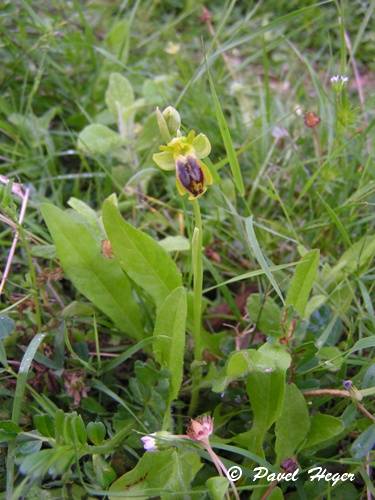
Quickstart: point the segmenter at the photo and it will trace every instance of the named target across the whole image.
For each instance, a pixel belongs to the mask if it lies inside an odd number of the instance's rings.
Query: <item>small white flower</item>
[[[330,81],[334,90],[339,91],[341,91],[344,85],[346,85],[348,81],[349,80],[347,76],[343,75],[335,75],[330,78]]]
[[[303,116],[303,109],[301,105],[297,104],[294,108],[294,113],[298,116]]]
[[[157,451],[157,447],[155,438],[153,436],[157,435],[154,432],[153,434],[142,437],[141,440],[143,444],[145,451]]]

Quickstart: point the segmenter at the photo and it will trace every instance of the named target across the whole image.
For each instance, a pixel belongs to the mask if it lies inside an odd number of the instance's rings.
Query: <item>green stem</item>
[[[203,232],[201,215],[199,202],[195,199],[192,203],[193,205],[195,226],[192,241],[193,284],[193,327],[194,349],[194,360],[192,368],[192,391],[189,412],[192,416],[198,403],[199,389],[201,378],[201,364],[202,356],[201,333],[202,300],[203,278],[202,247],[202,240]]]
[[[171,401],[168,399],[162,425],[162,430],[164,431],[168,431],[169,427],[170,429],[171,421]]]

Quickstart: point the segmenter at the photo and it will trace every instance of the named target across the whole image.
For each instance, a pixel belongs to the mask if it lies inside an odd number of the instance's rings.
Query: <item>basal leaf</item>
[[[106,258],[102,255],[100,246],[95,237],[87,226],[68,213],[50,204],[45,204],[41,207],[43,215],[56,246],[57,254],[67,277],[71,280],[77,289],[113,320],[117,327],[135,339],[141,339],[144,335],[139,307],[133,298],[129,280],[123,272],[115,259]]]
[[[147,234],[137,229],[125,221],[114,203],[113,199],[109,198],[104,202],[103,209],[103,221],[108,237],[111,242],[114,253],[118,259],[121,266],[130,277],[133,280],[151,296],[157,306],[161,305],[169,294],[176,288],[181,286],[181,275],[174,261],[160,245]]]
[[[120,148],[123,144],[123,140],[119,134],[106,126],[101,124],[90,124],[81,131],[78,137],[77,147],[86,154],[90,156],[100,155],[104,155],[109,153],[116,149]]]
[[[122,119],[126,119],[129,114],[129,109],[134,105],[134,94],[133,89],[128,79],[119,73],[111,73],[107,90],[105,96],[106,103],[113,116],[118,119],[120,115]]]

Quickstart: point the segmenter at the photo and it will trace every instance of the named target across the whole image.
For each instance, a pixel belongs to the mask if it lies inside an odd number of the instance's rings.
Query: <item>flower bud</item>
[[[169,106],[162,111],[162,115],[165,121],[168,128],[169,134],[173,137],[177,135],[181,125],[181,120],[180,115],[177,110],[173,107]]]
[[[209,416],[204,416],[199,418],[191,420],[189,426],[187,430],[187,434],[190,439],[197,441],[207,441],[213,432],[213,419]]]
[[[169,131],[167,123],[164,117],[159,108],[156,108],[156,116],[159,129],[162,138],[167,144],[171,139],[171,135]]]
[[[305,113],[304,118],[304,122],[307,127],[312,128],[316,128],[319,124],[321,120],[319,116],[314,112],[313,111],[309,111]]]

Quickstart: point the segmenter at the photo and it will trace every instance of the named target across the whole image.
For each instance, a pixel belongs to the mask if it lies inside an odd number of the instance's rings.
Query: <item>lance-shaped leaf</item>
[[[145,233],[137,229],[124,220],[114,202],[114,198],[110,197],[104,202],[103,209],[103,220],[106,232],[112,245],[113,251],[122,267],[132,280],[147,292],[153,299],[156,305],[160,306],[166,298],[173,290],[181,285],[181,275],[174,261],[168,254],[155,240]]]
[[[109,316],[120,330],[125,332],[135,339],[140,339],[144,335],[139,307],[133,297],[129,280],[115,259],[107,258],[102,255],[100,245],[89,226],[76,217],[50,204],[43,204],[42,213],[55,244],[58,257],[66,275],[73,283],[75,287],[104,313]]]

